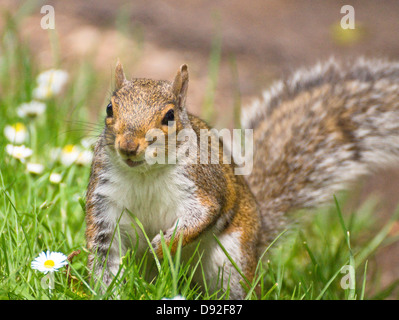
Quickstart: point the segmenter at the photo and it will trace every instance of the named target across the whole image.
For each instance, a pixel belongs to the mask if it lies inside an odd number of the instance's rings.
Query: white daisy
[[[22,123],[19,122],[12,125],[6,125],[4,129],[4,134],[9,141],[16,144],[20,144],[24,142],[28,138],[28,134],[26,126]]]
[[[97,139],[93,137],[89,137],[87,138],[83,138],[80,143],[81,143],[82,146],[86,149],[91,149],[96,142]]]
[[[46,251],[48,252],[44,252],[40,253],[38,257],[32,261],[31,266],[31,268],[39,271],[45,274],[56,271],[64,266],[68,264],[67,257],[67,256],[62,253],[58,252],[54,252]]]
[[[54,184],[59,184],[61,182],[62,178],[62,176],[60,174],[56,173],[51,173],[49,177],[49,181]]]
[[[37,174],[37,175],[41,174],[44,170],[44,166],[42,164],[36,163],[27,163],[27,171],[33,174]]]
[[[74,163],[78,159],[81,152],[80,148],[74,145],[70,144],[65,146],[64,146],[61,151],[60,158],[61,163],[66,166],[69,166]]]
[[[26,103],[21,104],[18,108],[17,111],[18,116],[23,118],[26,117],[34,118],[44,113],[46,109],[46,104],[37,101],[33,101]]]
[[[44,100],[53,96],[52,90],[45,86],[37,86],[33,91],[33,95],[36,99],[43,100]]]
[[[50,69],[42,73],[37,77],[37,81],[38,85],[33,91],[33,96],[37,99],[43,100],[53,96],[59,94],[68,79],[68,73],[63,70]]]
[[[30,148],[25,147],[24,145],[18,146],[7,144],[6,147],[6,152],[13,157],[22,161],[23,160],[31,156],[33,152]]]
[[[85,150],[81,152],[80,151],[78,158],[76,159],[76,163],[83,166],[86,166],[91,164],[93,157],[93,153],[89,150]]]

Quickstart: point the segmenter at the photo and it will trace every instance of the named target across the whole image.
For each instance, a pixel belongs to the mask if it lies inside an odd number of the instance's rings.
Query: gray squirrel
[[[145,137],[152,128],[164,132],[167,141],[172,127],[174,135],[188,129],[200,136],[200,130],[211,129],[205,122],[187,111],[186,104],[189,76],[186,64],[180,67],[173,81],[142,79],[127,80],[119,60],[115,72],[115,90],[106,108],[105,127],[96,143],[86,201],[87,245],[90,252],[89,267],[95,277],[108,286],[119,269],[120,259],[139,237],[138,257],[148,248],[144,235],[135,225],[132,214],[141,222],[157,256],[163,258],[160,231],[174,255],[180,239],[182,247],[182,259],[189,258],[200,241],[199,251],[206,282],[212,288],[222,270],[224,275],[223,287],[230,286],[230,299],[241,299],[245,297],[242,274],[251,283],[260,255],[277,234],[286,227],[289,213],[304,208],[313,208],[332,200],[334,193],[346,187],[349,183],[379,167],[397,163],[399,159],[399,64],[385,61],[361,59],[349,64],[340,64],[331,59],[312,68],[299,70],[286,80],[275,83],[261,98],[242,111],[242,128],[253,129],[253,171],[247,176],[235,175],[236,164],[222,162],[224,149],[222,141],[216,150],[221,156],[218,163],[189,163],[181,160],[173,164],[148,164],[145,157],[146,151],[153,144]],[[242,272],[236,270],[214,237],[219,241]],[[193,279],[200,284],[204,281],[200,271]],[[121,234],[120,239],[113,236],[117,223]],[[177,150],[183,148],[184,143],[176,143]],[[167,157],[171,151],[165,146]]]

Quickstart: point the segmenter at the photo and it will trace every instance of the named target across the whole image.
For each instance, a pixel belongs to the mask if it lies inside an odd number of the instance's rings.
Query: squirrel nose
[[[122,155],[130,157],[131,156],[136,156],[139,146],[139,144],[131,141],[126,141],[126,140],[122,142],[119,142],[119,151]]]

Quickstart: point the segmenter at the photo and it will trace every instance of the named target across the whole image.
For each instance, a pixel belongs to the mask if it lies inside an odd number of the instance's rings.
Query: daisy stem
[[[37,145],[37,137],[35,124],[32,120],[29,124],[28,129],[29,127],[29,132],[31,147],[32,150],[34,150],[35,154],[38,154]]]

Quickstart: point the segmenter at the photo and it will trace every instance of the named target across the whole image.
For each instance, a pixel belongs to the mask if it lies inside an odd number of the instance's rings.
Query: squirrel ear
[[[115,70],[115,82],[116,90],[118,90],[127,82],[123,69],[121,62],[118,59]]]
[[[186,64],[183,64],[178,71],[173,82],[172,87],[173,92],[177,98],[177,101],[178,107],[184,107],[186,98],[188,85],[189,77],[188,72],[188,68]]]

